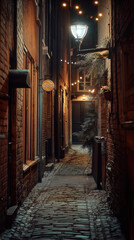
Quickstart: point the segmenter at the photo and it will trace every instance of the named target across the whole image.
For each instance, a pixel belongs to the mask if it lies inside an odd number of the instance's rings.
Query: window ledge
[[[36,164],[40,161],[39,157],[35,157],[35,160],[27,160],[25,164],[23,164],[23,171],[24,173],[31,169],[33,166],[38,165]]]

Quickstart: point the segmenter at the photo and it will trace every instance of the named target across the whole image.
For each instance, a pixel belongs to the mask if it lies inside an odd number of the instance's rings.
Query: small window
[[[90,79],[90,75],[88,78],[85,74],[86,73],[79,72],[79,81],[77,81],[77,88],[78,86],[77,90],[80,91],[88,91],[90,88],[91,83]]]

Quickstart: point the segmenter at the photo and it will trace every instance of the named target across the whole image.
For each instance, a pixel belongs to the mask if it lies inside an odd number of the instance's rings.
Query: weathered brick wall
[[[16,201],[20,203],[22,201],[22,197],[23,177],[23,89],[17,89],[16,100],[16,124],[16,191],[17,193],[16,198],[17,196]],[[24,45],[23,34],[23,2],[24,1],[21,0],[17,1],[17,47],[17,69],[23,69],[23,49]]]
[[[5,0],[1,2],[0,3],[0,134],[4,136],[4,139],[0,139],[0,229],[1,231],[3,220],[4,222],[6,212],[7,204],[7,186],[8,176],[7,178],[8,171],[7,167],[8,161],[8,96],[7,98],[8,92],[8,82],[9,60],[9,51],[12,50],[13,42],[13,14],[12,7],[11,3],[7,3],[9,2]]]
[[[107,124],[108,128],[107,151],[107,176],[106,189],[108,193],[109,198],[109,203],[114,212],[114,214],[120,218],[123,230],[127,235],[128,229],[128,211],[129,207],[128,200],[128,190],[132,182],[128,182],[129,174],[128,176],[127,149],[126,134],[125,130],[122,125],[123,121],[127,120],[127,116],[125,107],[126,101],[124,92],[126,92],[128,80],[126,84],[125,79],[127,77],[126,70],[125,70],[127,66],[124,62],[123,56],[122,51],[123,53],[123,42],[127,39],[129,34],[126,34],[129,28],[131,29],[133,2],[124,0],[125,1],[118,1],[113,2],[112,21],[112,34],[113,46],[115,49],[112,54],[112,91],[113,97],[111,103],[111,108],[107,109]],[[131,113],[134,111],[133,106],[131,106]],[[132,120],[131,116],[129,120]],[[128,44],[128,49],[130,46]]]

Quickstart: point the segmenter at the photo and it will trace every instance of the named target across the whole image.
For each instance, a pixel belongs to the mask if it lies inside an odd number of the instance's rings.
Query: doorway
[[[82,142],[80,138],[74,135],[73,134],[73,133],[81,131],[81,125],[84,121],[87,114],[89,110],[90,102],[88,101],[72,101],[72,144],[82,144]]]

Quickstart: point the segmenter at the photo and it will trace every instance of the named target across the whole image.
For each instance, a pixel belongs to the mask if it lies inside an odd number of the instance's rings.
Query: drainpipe
[[[69,57],[69,127],[68,125],[69,131],[69,147],[70,147],[72,143],[71,140],[71,116],[72,118],[71,111],[71,57],[70,53],[71,47],[71,37],[69,33],[69,47],[68,51]],[[70,1],[69,5],[70,3],[69,10],[69,23],[71,19],[71,0]]]
[[[43,102],[42,97],[42,27],[40,23],[39,28],[39,79],[38,84],[39,82],[39,89],[38,87],[39,91],[39,155],[40,161],[38,165],[38,181],[41,182],[42,180],[42,106]],[[42,9],[41,6],[41,0],[40,3],[40,9]]]

